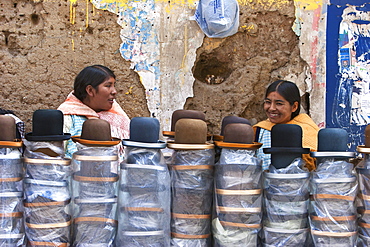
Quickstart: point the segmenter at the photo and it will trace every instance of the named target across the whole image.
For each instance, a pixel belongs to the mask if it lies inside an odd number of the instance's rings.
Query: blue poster
[[[328,6],[327,29],[327,52],[326,57],[327,72],[326,76],[327,82],[326,93],[326,128],[343,128],[348,132],[349,136],[348,143],[349,151],[356,151],[357,145],[364,145],[364,131],[367,125],[370,124],[370,4],[368,1],[360,0],[345,1],[341,0],[331,0]]]

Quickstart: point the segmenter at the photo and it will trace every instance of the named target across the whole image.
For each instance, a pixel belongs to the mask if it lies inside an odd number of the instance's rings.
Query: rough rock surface
[[[70,0],[57,1],[8,0],[0,2],[0,108],[14,110],[17,115],[26,122],[27,131],[31,130],[32,113],[38,109],[57,108],[71,90],[74,78],[79,71],[86,66],[94,64],[103,64],[114,70],[117,77],[118,100],[130,117],[143,116],[150,116],[146,103],[145,92],[138,75],[130,67],[130,62],[124,60],[118,50],[121,42],[119,34],[121,29],[117,22],[117,16],[107,11],[95,9],[84,1],[79,1],[72,7],[75,11],[75,16],[71,12]],[[261,106],[266,86],[275,79],[290,78],[304,88],[302,76],[307,65],[300,57],[298,45],[299,40],[291,28],[295,19],[293,1],[278,9],[251,8],[247,6],[241,6],[240,27],[238,34],[222,39],[213,39],[205,38],[203,45],[197,50],[197,58],[192,69],[195,78],[194,87],[194,97],[188,99],[183,108],[205,111],[210,132],[218,134],[223,116],[235,115],[247,118],[254,122],[264,119],[265,115]]]

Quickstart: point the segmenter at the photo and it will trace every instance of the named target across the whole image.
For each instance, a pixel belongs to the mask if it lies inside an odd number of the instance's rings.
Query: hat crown
[[[39,109],[41,110],[36,110],[33,114],[33,119],[32,132],[34,136],[38,136],[59,135],[63,135],[63,114],[61,111],[52,109]]]
[[[301,148],[302,146],[302,129],[299,125],[293,124],[277,124],[272,127],[271,132],[271,147],[286,147],[297,148],[295,147]]]
[[[64,118],[63,114],[60,110],[50,109],[41,109],[34,111],[33,115],[32,124],[32,133],[27,133],[25,138],[30,141],[60,141],[65,140],[70,138],[70,134],[64,134],[63,131]]]
[[[149,117],[135,117],[131,119],[130,124],[130,139],[131,141],[147,143],[155,143],[159,141],[160,124],[158,119]]]
[[[175,127],[175,143],[186,144],[205,144],[207,140],[207,125],[204,120],[198,119],[188,119],[184,118],[177,121]]]
[[[348,134],[346,130],[339,128],[327,128],[323,129],[320,129],[318,133],[318,151],[321,152],[346,152],[348,148],[347,144],[348,140]]]
[[[233,123],[242,123],[246,124],[251,125],[248,119],[240,117],[234,116],[227,116],[223,118],[221,126],[221,130],[220,135],[223,136],[224,136],[224,130],[227,125]]]
[[[100,119],[88,119],[83,123],[81,135],[81,139],[99,141],[110,141],[112,140],[111,135],[111,128],[110,124],[106,120]]]
[[[171,120],[171,131],[175,131],[175,126],[178,120],[183,119],[200,119],[204,121],[205,121],[205,115],[203,112],[194,110],[177,110],[173,112]]]
[[[254,133],[253,129],[249,124],[241,123],[230,123],[225,126],[224,131],[224,142],[233,143],[237,143],[252,144],[254,139]]]
[[[14,141],[16,138],[16,125],[15,120],[13,117],[4,115],[0,115],[0,141]]]

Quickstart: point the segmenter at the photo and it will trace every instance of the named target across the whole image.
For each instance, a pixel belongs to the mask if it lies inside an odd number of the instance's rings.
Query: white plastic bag
[[[239,23],[239,6],[237,0],[200,0],[197,7],[195,14],[195,19],[198,24],[202,30],[208,37],[213,38],[222,38],[233,35],[238,31]]]

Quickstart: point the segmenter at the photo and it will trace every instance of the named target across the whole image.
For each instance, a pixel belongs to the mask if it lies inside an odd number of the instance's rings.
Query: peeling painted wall
[[[272,80],[287,79],[298,83],[304,100],[303,109],[311,114],[315,122],[324,126],[325,78],[325,38],[326,4],[321,1],[293,1],[239,0],[240,12],[239,32],[230,37],[219,39],[206,37],[192,17],[198,1],[130,0],[94,0],[90,1],[78,0],[7,0],[1,4],[0,35],[0,79],[2,83],[0,98],[3,108],[12,109],[29,124],[33,110],[44,108],[56,108],[64,99],[72,87],[74,77],[83,67],[96,63],[105,64],[117,73],[119,94],[117,100],[131,117],[140,116],[153,116],[159,118],[164,131],[169,129],[171,113],[180,108],[201,110],[206,113],[209,130],[218,133],[223,116],[234,115],[245,117],[254,122],[265,118],[261,105],[265,88]]]

